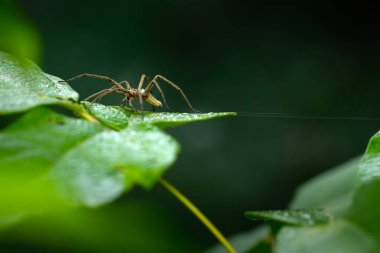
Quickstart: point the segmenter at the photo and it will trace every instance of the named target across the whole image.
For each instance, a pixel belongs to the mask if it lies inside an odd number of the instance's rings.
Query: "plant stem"
[[[99,123],[99,122],[97,119],[87,112],[87,110],[82,106],[84,105],[80,104],[70,101],[65,101],[60,104],[63,106],[74,112],[74,114],[78,115],[92,122]]]
[[[88,120],[92,122],[99,123],[99,121],[90,114],[88,112],[84,111],[82,111],[79,115]]]
[[[220,242],[227,250],[228,252],[232,253],[236,253],[236,251],[229,242],[223,235],[212,223],[196,206],[177,189],[167,181],[161,177],[160,179],[160,183],[179,200],[201,221]]]

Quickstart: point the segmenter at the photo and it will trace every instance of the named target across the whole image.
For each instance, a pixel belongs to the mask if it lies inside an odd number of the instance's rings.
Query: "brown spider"
[[[160,101],[151,94],[153,87],[156,86],[159,92],[166,107],[169,108],[166,101],[164,94],[157,81],[161,80],[165,82],[177,90],[182,96],[185,100],[190,109],[196,112],[200,112],[193,108],[191,104],[182,90],[176,85],[164,77],[160,75],[156,75],[147,85],[145,89],[142,88],[144,81],[147,80],[145,73],[142,75],[137,89],[131,87],[128,81],[124,81],[118,82],[108,77],[94,74],[82,74],[61,82],[69,82],[83,77],[87,77],[105,80],[113,84],[112,88],[105,89],[94,94],[86,98],[85,101],[92,99],[92,103],[98,102],[106,96],[112,93],[120,94],[124,97],[120,104],[127,100],[131,108],[135,111],[137,111],[132,104],[133,99],[139,99],[140,107],[140,111],[143,112],[143,100],[147,101],[150,104],[155,107],[161,107],[162,105],[161,101]],[[123,84],[127,86],[125,88]]]

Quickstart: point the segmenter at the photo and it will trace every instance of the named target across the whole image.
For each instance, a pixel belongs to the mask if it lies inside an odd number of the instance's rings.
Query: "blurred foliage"
[[[144,120],[135,120],[143,117],[143,113],[138,113],[125,109],[77,102],[77,94],[67,83],[59,82],[59,78],[44,73],[32,62],[0,51],[0,98],[0,113],[7,114],[30,110],[0,132],[0,203],[0,230],[8,227],[32,215],[40,215],[44,219],[50,215],[59,215],[53,220],[61,220],[72,212],[71,208],[77,206],[95,207],[111,202],[134,185],[139,185],[149,189],[155,184],[176,159],[179,148],[178,143],[170,136],[163,132],[161,128],[224,116],[234,115],[234,113],[183,114],[167,113],[147,114]],[[56,104],[67,108],[89,121],[67,117],[41,106],[47,104]],[[122,245],[130,250],[142,252],[148,252],[157,245],[145,247],[140,243],[146,240],[138,234],[137,239]],[[96,240],[98,235],[86,232],[91,240]],[[91,111],[100,121],[88,114],[91,107]],[[90,253],[97,243],[86,249]],[[77,226],[89,218],[85,219],[73,224]],[[161,233],[157,233],[157,241],[161,241]],[[42,243],[48,245],[52,237]],[[118,229],[113,224],[111,229]],[[85,231],[90,227],[86,224]],[[175,246],[170,251],[176,250]],[[161,245],[157,243],[161,251]],[[75,247],[80,245],[70,245]]]
[[[289,207],[293,209],[304,208],[328,208],[336,215],[341,215],[346,212],[347,208],[349,208],[351,204],[356,175],[357,175],[360,158],[354,158],[331,170],[327,171],[303,184],[298,188],[294,197]]]
[[[379,93],[380,20],[376,3],[360,3],[298,0],[287,3],[279,1],[229,1],[225,0],[187,1],[93,1],[41,0],[31,1],[19,0],[17,5],[8,1],[0,2],[0,12],[10,9],[19,16],[12,23],[35,24],[43,41],[43,56],[41,61],[46,71],[65,78],[87,72],[108,75],[118,80],[127,79],[135,86],[142,72],[152,76],[158,73],[181,85],[194,106],[203,112],[216,111],[281,112],[309,115],[376,117],[380,104]],[[378,130],[378,121],[307,120],[306,119],[266,119],[240,116],[230,120],[211,121],[167,130],[181,142],[184,150],[167,176],[195,202],[229,235],[251,228],[252,223],[241,215],[245,210],[284,209],[297,185],[327,169],[362,153],[371,135]],[[325,184],[320,182],[319,197],[309,198],[311,190],[295,197],[293,201],[294,207],[332,206],[333,213],[343,213],[350,202],[352,193],[351,189],[357,167],[343,173],[352,180],[336,179],[336,188],[324,188]],[[214,239],[166,192],[157,188],[148,195],[140,191],[130,192],[145,204],[160,199],[181,225],[198,237],[197,241],[204,246],[214,243]],[[82,80],[73,86],[85,97],[108,86],[100,81]],[[172,108],[176,111],[186,111],[185,104],[177,93],[163,87]],[[119,98],[110,96],[103,103],[119,105]],[[1,117],[0,127],[7,124],[17,116]],[[20,35],[15,44],[34,44]],[[325,189],[333,192],[328,199],[324,199]],[[7,39],[0,35],[0,44]]]
[[[7,0],[1,0],[0,3],[0,51],[4,51],[26,58],[30,59],[36,62],[39,62],[41,58],[41,41],[38,33],[35,27],[27,19],[22,13],[21,15],[20,9],[15,3],[15,1]]]
[[[355,159],[342,165],[315,178],[300,187],[291,205],[292,208],[318,208],[299,210],[295,209],[280,211],[252,211],[246,213],[247,217],[254,220],[259,219],[265,220],[268,226],[273,228],[263,233],[263,228],[254,230],[248,235],[238,235],[232,239],[233,244],[239,245],[244,240],[245,246],[241,252],[254,253],[261,252],[276,252],[289,253],[294,252],[317,253],[321,252],[332,253],[344,252],[355,253],[375,253],[380,251],[380,226],[378,198],[380,194],[380,140],[380,133],[377,133],[370,141],[365,154],[361,160]],[[208,252],[226,252],[219,246]],[[270,246],[263,251],[262,242]]]
[[[185,229],[179,227],[169,213],[165,212],[164,207],[157,203],[152,205],[131,199],[126,203],[119,202],[97,209],[65,209],[58,211],[36,215],[25,221],[0,232],[0,252],[55,252],[59,253],[68,252],[139,252],[143,253],[158,252],[200,252],[200,246]]]
[[[362,116],[375,117],[380,104],[378,97],[380,91],[378,70],[379,46],[377,9],[364,4],[353,5],[327,1],[293,1],[289,3],[274,1],[229,1],[225,0],[187,1],[95,1],[20,1],[23,10],[38,27],[44,42],[43,69],[65,79],[83,73],[103,74],[118,80],[128,80],[135,88],[142,73],[152,76],[162,74],[181,86],[193,105],[202,112],[219,111],[280,112],[308,115],[344,116]],[[184,150],[167,177],[182,189],[229,234],[250,228],[250,223],[240,215],[247,209],[284,209],[296,186],[315,175],[362,153],[369,138],[378,128],[378,122],[302,119],[266,119],[238,116],[233,120],[222,119],[167,130],[183,144]],[[183,225],[194,231],[205,245],[212,243],[213,238],[208,236],[201,226],[192,223],[186,211],[176,207],[177,203],[163,192],[157,191],[157,198],[166,200],[170,209],[175,210]],[[106,82],[83,79],[72,84],[83,98],[109,86]],[[173,111],[184,111],[188,109],[179,94],[168,87],[162,86]],[[101,102],[118,106],[120,101],[118,96],[110,96]],[[151,201],[150,197],[140,196],[146,201]],[[225,220],[226,212],[230,218]]]
[[[306,226],[313,226],[317,224],[323,224],[328,223],[330,219],[329,214],[322,209],[310,209],[312,210],[304,209],[298,209],[294,210],[285,210],[263,211],[249,211],[245,214],[247,218],[254,220],[268,220],[289,225]]]

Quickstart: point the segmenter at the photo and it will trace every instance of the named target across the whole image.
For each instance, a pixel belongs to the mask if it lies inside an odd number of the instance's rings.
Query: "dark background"
[[[152,76],[161,74],[181,86],[196,109],[203,112],[216,111],[237,111],[239,116],[192,124],[168,130],[182,144],[182,151],[175,165],[164,176],[187,195],[227,235],[250,229],[257,225],[243,216],[244,211],[253,210],[286,208],[297,186],[314,176],[364,152],[368,140],[379,128],[379,121],[350,121],[346,120],[265,118],[240,116],[238,112],[270,112],[317,116],[368,117],[379,117],[380,74],[378,70],[380,51],[380,22],[379,9],[370,2],[351,3],[342,1],[292,1],[285,4],[274,1],[169,1],[109,1],[38,0],[13,2],[12,7],[37,35],[33,58],[46,72],[65,79],[83,73],[104,74],[118,80],[129,80],[135,87],[142,73]],[[150,191],[136,189],[119,200],[115,205],[134,202],[143,203],[139,210],[165,213],[165,218],[159,222],[165,230],[165,219],[180,228],[186,240],[203,249],[215,243],[213,236],[176,200],[159,185]],[[107,86],[106,82],[84,79],[71,84],[83,98]],[[179,112],[189,111],[185,103],[173,89],[162,84],[172,111]],[[105,103],[118,104],[121,97],[106,98]],[[123,219],[122,215],[113,218]]]

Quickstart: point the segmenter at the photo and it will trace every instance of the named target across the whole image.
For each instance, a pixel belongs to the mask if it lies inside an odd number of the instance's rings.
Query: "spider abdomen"
[[[154,95],[149,94],[144,98],[145,100],[146,101],[152,105],[156,107],[161,107],[162,105],[161,101],[160,101],[153,96]]]

